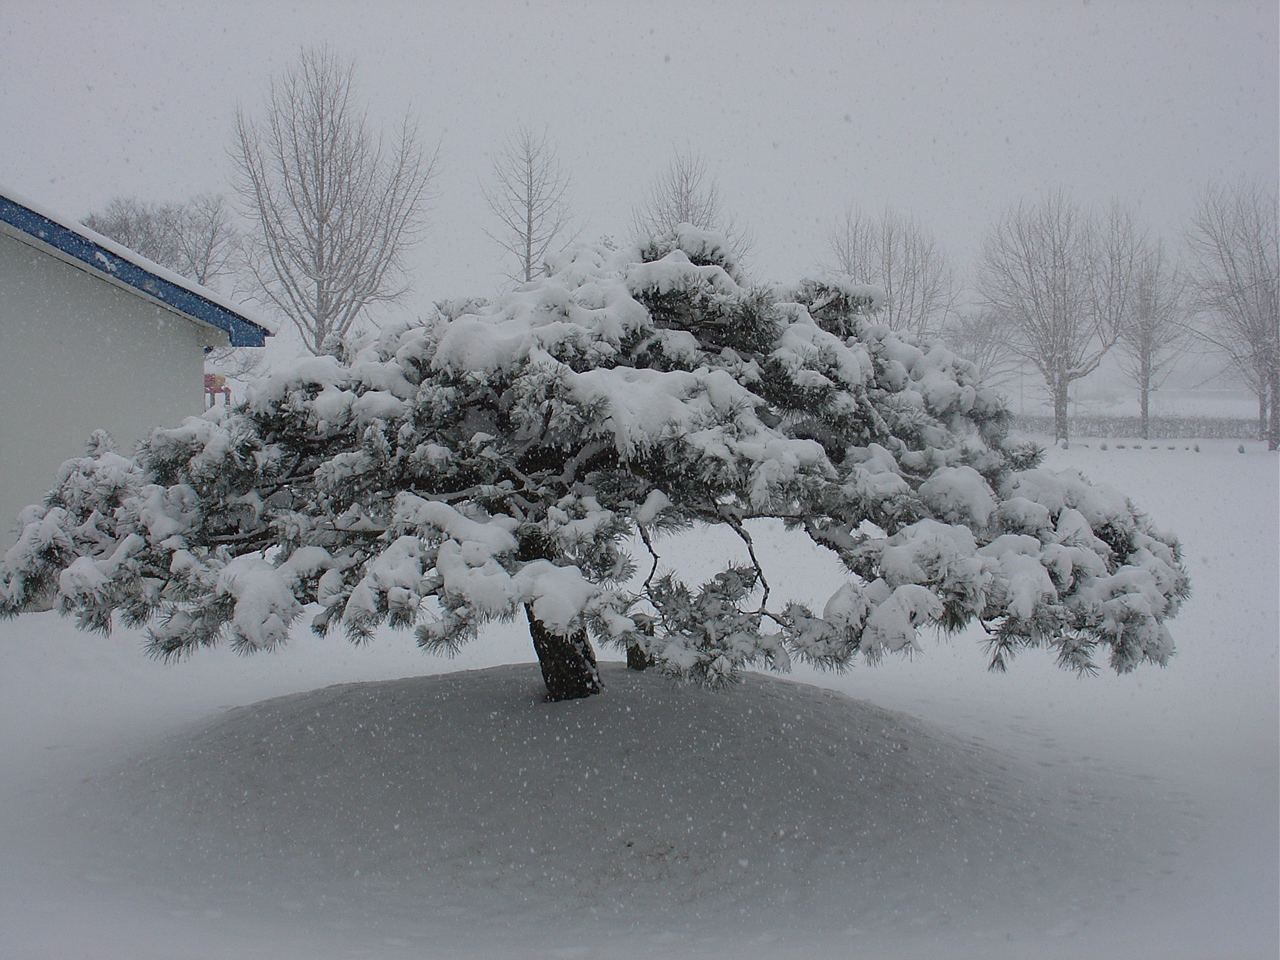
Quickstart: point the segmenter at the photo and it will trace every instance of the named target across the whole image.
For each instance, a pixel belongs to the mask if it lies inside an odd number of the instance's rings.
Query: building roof
[[[156,301],[194,321],[224,330],[232,346],[263,346],[265,337],[275,333],[276,326],[246,315],[243,309],[215,293],[145,258],[133,251],[81,225],[68,222],[25,200],[20,201],[5,192],[0,192],[0,229],[19,239],[50,251],[56,256],[147,299]]]

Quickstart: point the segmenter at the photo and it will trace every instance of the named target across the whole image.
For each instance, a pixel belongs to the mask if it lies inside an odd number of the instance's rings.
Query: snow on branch
[[[339,356],[308,357],[258,382],[242,406],[155,431],[133,460],[115,454],[105,436],[63,467],[45,503],[25,510],[20,538],[0,566],[0,615],[53,604],[91,629],[109,630],[115,616],[150,627],[155,654],[171,658],[223,640],[245,651],[277,647],[303,615],[320,632],[339,627],[360,641],[385,625],[413,628],[428,650],[454,650],[492,620],[526,614],[536,638],[563,637],[594,670],[586,633],[677,675],[723,684],[754,663],[784,670],[797,658],[832,668],[914,647],[920,630],[982,624],[991,638],[994,668],[1024,647],[1050,647],[1065,668],[1087,673],[1102,654],[1118,672],[1169,659],[1174,647],[1165,626],[1189,591],[1177,544],[1116,491],[1036,467],[1037,453],[1007,439],[1008,411],[971,365],[944,348],[877,323],[878,291],[843,281],[806,281],[792,287],[746,285],[715,236],[686,227],[622,251],[580,245],[553,259],[549,274],[494,299],[456,301],[425,323],[398,326],[346,345]],[[745,524],[772,517],[839,556],[849,576],[820,611],[774,597]],[[657,534],[702,526],[724,526],[744,539],[751,563],[717,570],[662,571]]]

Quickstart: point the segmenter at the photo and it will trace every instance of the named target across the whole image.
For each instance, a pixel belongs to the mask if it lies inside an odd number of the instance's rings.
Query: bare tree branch
[[[1162,243],[1157,241],[1148,247],[1136,271],[1129,315],[1117,345],[1117,358],[1121,371],[1138,387],[1143,437],[1149,439],[1150,393],[1163,385],[1177,362],[1185,353],[1190,337],[1186,322],[1187,306],[1185,277],[1169,260]]]
[[[1264,427],[1270,450],[1280,449],[1280,265],[1278,259],[1277,196],[1260,184],[1242,180],[1231,186],[1212,185],[1206,192],[1187,231],[1187,242],[1192,260],[1192,280],[1196,290],[1196,304],[1210,322],[1197,330],[1198,336],[1224,354],[1259,399],[1260,430]]]
[[[670,232],[683,222],[697,228],[721,234],[727,243],[735,262],[741,265],[754,247],[754,238],[732,218],[724,213],[718,183],[710,174],[705,160],[696,153],[688,151],[677,154],[669,166],[652,183],[642,199],[632,211],[632,231],[637,237],[646,238]]]
[[[318,354],[332,348],[325,340],[344,337],[369,305],[395,301],[409,289],[403,274],[403,256],[425,228],[425,207],[438,153],[423,153],[415,126],[407,116],[394,143],[370,130],[367,112],[355,103],[354,64],[341,62],[328,47],[304,49],[297,62],[269,84],[264,120],[256,121],[237,109],[232,153],[238,172],[236,188],[254,225],[246,259],[257,299],[273,306],[297,326],[309,350]]]
[[[180,203],[156,203],[125,197],[113,198],[101,212],[91,213],[83,219],[84,225],[120,243],[147,258],[203,286],[214,287],[218,280],[232,273],[240,238],[232,212],[222,195],[200,194]]]
[[[940,337],[958,354],[976,365],[983,382],[993,387],[1000,387],[1014,379],[1023,368],[1023,360],[1010,349],[1008,330],[998,314],[989,309],[954,311],[940,332]]]
[[[879,318],[892,328],[924,336],[939,335],[955,308],[957,292],[954,270],[947,256],[931,235],[913,218],[888,209],[874,220],[850,205],[839,219],[828,228],[827,239],[833,261],[828,267],[859,282],[875,284],[885,292],[885,300]]]
[[[1067,437],[1067,407],[1070,384],[1094,371],[1122,334],[1133,296],[1134,278],[1145,239],[1129,210],[1115,203],[1101,219],[1056,193],[1034,204],[1021,202],[1006,212],[988,235],[980,262],[978,284],[984,306],[994,312],[1009,334],[1009,348],[1040,372],[1053,403],[1056,438]]]
[[[542,270],[545,257],[557,239],[564,237],[571,219],[565,196],[571,182],[545,134],[536,135],[528,127],[521,127],[507,139],[501,152],[493,160],[493,186],[481,188],[486,201],[503,226],[499,232],[486,231],[488,236],[517,259],[517,269],[508,275],[515,280],[528,282]]]
[[[111,199],[103,210],[89,214],[81,220],[85,226],[123,245],[158,264],[172,269],[176,257],[173,240],[171,205],[139,200],[132,197],[116,197]]]
[[[176,252],[175,271],[205,286],[213,287],[221,278],[234,274],[236,261],[241,245],[241,236],[236,226],[234,212],[221,194],[202,194],[193,197],[181,206],[179,228],[175,235]]]

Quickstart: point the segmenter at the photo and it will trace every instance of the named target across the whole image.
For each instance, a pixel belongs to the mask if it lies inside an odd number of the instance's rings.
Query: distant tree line
[[[1258,426],[1256,420],[1243,418],[1179,415],[1152,415],[1145,420],[1139,416],[1072,414],[1067,418],[1072,435],[1096,438],[1139,438],[1148,440],[1215,439],[1247,440],[1258,439]],[[1052,416],[1016,415],[1011,422],[1015,430],[1034,435],[1046,434],[1054,428]]]
[[[1051,404],[1055,438],[1066,438],[1071,387],[1111,356],[1137,393],[1143,437],[1151,432],[1150,395],[1165,383],[1179,360],[1195,348],[1219,357],[1223,371],[1247,386],[1258,400],[1258,435],[1280,448],[1280,326],[1277,319],[1277,200],[1274,188],[1243,181],[1208,186],[1176,247],[1153,235],[1129,206],[1117,201],[1097,211],[1059,192],[1017,202],[997,217],[985,239],[966,303],[956,266],[931,233],[914,216],[887,208],[874,215],[851,203],[826,229],[827,272],[882,289],[881,322],[919,337],[942,339],[976,364],[989,383],[1033,370]],[[370,306],[398,301],[409,289],[405,255],[424,235],[439,149],[424,149],[416,126],[407,115],[390,139],[373,126],[356,90],[354,65],[322,46],[308,50],[270,82],[259,115],[238,108],[232,140],[236,210],[221,196],[201,195],[177,204],[118,198],[84,219],[85,224],[200,284],[228,287],[289,321],[313,354],[333,353],[369,320]],[[520,126],[496,152],[480,191],[494,219],[485,232],[508,259],[504,271],[512,282],[528,282],[545,273],[547,260],[579,235],[569,203],[572,179],[548,133]],[[703,156],[686,148],[641,192],[632,211],[629,240],[665,233],[683,223],[722,234],[737,265],[749,264],[753,234],[728,210],[717,179]]]

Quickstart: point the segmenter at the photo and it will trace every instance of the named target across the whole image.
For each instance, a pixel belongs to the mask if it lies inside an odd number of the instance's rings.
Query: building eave
[[[203,293],[197,285],[181,283],[179,278],[160,267],[148,269],[144,258],[124,256],[117,246],[104,238],[100,242],[78,231],[27,205],[0,194],[0,223],[12,228],[8,233],[35,246],[42,246],[64,259],[137,295],[160,304],[194,321],[219,329],[225,333],[231,346],[261,347],[272,330],[217,302],[211,292]]]

